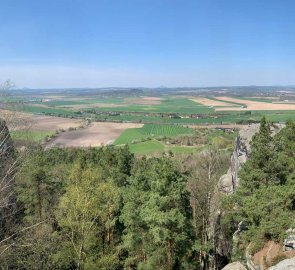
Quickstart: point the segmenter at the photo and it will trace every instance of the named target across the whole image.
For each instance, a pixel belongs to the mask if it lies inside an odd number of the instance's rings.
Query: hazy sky
[[[85,87],[125,86],[191,86],[295,84],[295,0],[0,0],[0,81],[11,78],[18,87]]]

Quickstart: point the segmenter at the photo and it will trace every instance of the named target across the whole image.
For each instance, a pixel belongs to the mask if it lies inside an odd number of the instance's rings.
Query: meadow
[[[38,143],[42,143],[43,142],[48,138],[56,134],[55,133],[54,131],[48,131],[26,130],[17,130],[15,131],[11,131],[10,133],[13,140],[26,141]]]
[[[139,142],[140,140],[144,140],[148,138],[167,137],[172,137],[181,135],[185,135],[192,134],[194,133],[193,129],[175,125],[164,125],[150,124],[146,124],[141,128],[130,128],[125,130],[121,135],[115,142],[114,144],[117,145],[128,144],[136,141]]]
[[[132,128],[126,129],[114,143],[117,146],[129,145],[130,151],[136,154],[153,154],[166,152],[170,152],[174,154],[188,154],[200,151],[211,146],[221,149],[229,149],[236,136],[236,132],[226,132],[221,130],[207,129],[195,129],[174,125],[164,125],[146,124],[141,128]]]

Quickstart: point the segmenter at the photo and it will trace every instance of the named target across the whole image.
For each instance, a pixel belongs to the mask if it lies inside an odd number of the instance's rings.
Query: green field
[[[131,144],[129,147],[130,151],[135,154],[149,154],[160,153],[164,151],[164,145],[160,142],[156,140],[150,140],[148,141],[147,141],[135,144]]]
[[[236,137],[237,133],[235,132],[226,132],[221,130],[207,129],[193,129],[175,125],[163,125],[147,124],[140,128],[134,128],[126,129],[114,143],[116,146],[129,145],[130,151],[136,154],[152,154],[172,151],[173,154],[189,154],[200,151],[209,147],[213,146],[219,149],[226,149],[231,151],[232,143]],[[189,144],[188,141],[192,141]]]
[[[55,132],[53,131],[35,131],[29,130],[27,131],[12,131],[10,132],[12,139],[17,140],[21,140],[35,142],[40,143],[46,139],[46,138],[51,136],[55,134]]]
[[[179,95],[173,94],[163,94],[159,95],[155,93],[148,95],[144,95],[135,93],[127,94],[123,91],[119,92],[114,92],[110,91],[103,94],[98,94],[90,95],[86,93],[73,94],[69,93],[51,98],[45,95],[44,98],[23,97],[25,103],[16,106],[19,110],[36,114],[42,114],[74,118],[88,118],[99,121],[132,122],[150,124],[168,124],[172,125],[179,124],[185,125],[224,124],[236,124],[259,121],[264,114],[269,121],[280,122],[284,122],[288,119],[295,119],[294,111],[251,111],[247,112],[235,111],[215,111],[215,108],[226,107],[229,106],[208,106],[192,101],[194,96],[183,94]],[[250,100],[271,103],[272,101],[266,98],[256,96],[260,94],[252,96],[234,95],[228,94],[228,96],[241,99],[240,103],[228,101],[225,103],[230,103],[232,107],[246,107],[241,100]],[[209,99],[220,101],[217,95],[212,94],[202,95]],[[10,102],[17,101],[22,98],[18,96],[16,97],[9,97]],[[153,99],[145,99],[149,97],[156,98],[156,103],[153,105]]]
[[[133,105],[132,99],[128,98],[124,98],[96,97],[91,98],[81,98],[81,100],[65,99],[50,100],[45,102],[36,101],[31,103],[35,106],[31,106],[28,102],[23,110],[35,113],[52,113],[54,108],[59,113],[66,114],[73,113],[73,110],[75,110],[75,105],[79,105],[84,108],[81,110],[94,109],[103,112],[107,112],[111,111],[116,112],[138,112],[169,113],[181,113],[185,114],[200,113],[212,113],[215,111],[211,107],[202,105],[192,101],[188,98],[176,97],[162,97],[161,104],[153,105],[136,104],[136,98]],[[93,104],[98,104],[95,108]],[[99,106],[99,104],[105,104],[103,106]],[[111,104],[108,108],[107,104]],[[118,106],[111,106],[115,104]],[[72,104],[73,108],[70,107]]]
[[[190,154],[195,153],[205,148],[203,147],[199,148],[195,147],[175,146],[168,146],[163,143],[156,140],[150,140],[148,141],[142,142],[130,145],[129,148],[132,153],[142,155],[155,154],[159,154],[165,152],[170,152],[170,151],[174,154]]]
[[[189,99],[185,98],[164,98],[161,104],[155,105],[145,105],[129,104],[122,100],[122,106],[110,107],[105,106],[103,107],[98,107],[94,109],[98,110],[102,112],[107,112],[111,111],[116,112],[140,112],[147,113],[145,112],[154,113],[170,113],[191,114],[206,113],[206,114],[210,113],[214,113],[214,109],[210,107],[194,102]],[[85,105],[84,111],[88,109]]]
[[[181,126],[173,125],[162,125],[150,124],[146,124],[141,128],[134,128],[126,129],[121,135],[115,142],[115,145],[128,144],[136,142],[138,142],[142,140],[150,138],[165,137],[172,137],[182,135],[186,135],[193,134],[193,129],[187,128]]]
[[[186,125],[201,124],[236,124],[244,120],[244,121],[248,120],[259,121],[263,117],[261,116],[266,116],[267,120],[271,121],[280,122],[284,122],[289,119],[295,119],[295,111],[254,111],[250,112],[232,111],[226,112],[220,112],[215,114],[209,115],[206,114],[199,118],[174,118],[162,117],[139,115],[115,115],[117,116],[100,115],[94,116],[98,120],[106,121],[125,122],[123,121],[132,122],[152,123],[165,124],[182,124]]]
[[[68,110],[59,108],[51,107],[41,107],[29,105],[24,105],[19,107],[19,110],[26,112],[27,112],[35,114],[43,114],[66,115],[71,115],[74,113]]]

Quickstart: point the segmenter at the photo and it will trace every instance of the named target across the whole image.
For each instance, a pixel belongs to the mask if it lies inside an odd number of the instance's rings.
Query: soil
[[[162,99],[158,97],[141,97],[143,98],[128,99],[125,101],[129,104],[140,105],[158,105],[162,103]]]
[[[207,106],[211,106],[215,107],[220,106],[234,106],[234,104],[232,104],[225,102],[221,101],[213,100],[207,98],[199,97],[195,97],[197,98],[192,98],[191,100],[197,103],[200,103]]]
[[[235,98],[223,96],[224,97],[218,97],[218,100],[225,101],[237,102],[238,103],[244,104],[248,107],[243,108],[241,107],[218,108],[214,109],[217,111],[230,111],[228,110],[234,111],[238,111],[236,110],[242,111],[246,111],[253,110],[251,111],[260,110],[295,110],[295,104],[284,104],[268,103],[256,101],[246,100]]]
[[[117,123],[99,122],[95,122],[84,128],[66,132],[62,133],[55,139],[48,144],[47,147],[88,147],[92,146],[92,147],[111,144],[118,138],[125,129],[130,128],[139,128],[143,126],[142,124],[124,123]]]

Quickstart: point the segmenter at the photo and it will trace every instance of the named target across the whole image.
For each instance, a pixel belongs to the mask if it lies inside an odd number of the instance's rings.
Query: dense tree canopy
[[[219,269],[222,265],[215,264],[216,256],[215,235],[212,236],[211,220],[214,209],[214,195],[218,180],[228,167],[228,153],[212,149],[178,159],[172,156],[144,157],[136,157],[125,147],[109,147],[81,149],[32,149],[16,172],[16,180],[13,188],[17,212],[12,213],[13,220],[5,222],[7,227],[14,229],[5,243],[5,249],[0,256],[3,269],[140,269],[144,270],[153,269]],[[232,234],[237,228],[237,224],[242,221],[248,223],[248,230],[243,233],[240,240],[245,244],[252,242],[257,245],[268,239],[279,241],[283,238],[285,230],[293,226],[295,205],[295,124],[291,121],[287,122],[285,127],[275,134],[271,132],[272,127],[263,118],[260,129],[252,139],[250,157],[240,172],[240,186],[236,193],[226,199],[224,205],[226,216],[225,222]]]
[[[254,250],[259,248],[265,241],[269,240],[282,241],[288,228],[294,227],[295,209],[295,139],[295,125],[293,121],[288,121],[285,127],[276,134],[272,134],[270,124],[262,119],[260,130],[253,138],[251,144],[251,152],[250,157],[240,172],[240,186],[235,194],[225,200],[225,208],[227,212],[229,220],[235,224],[243,221],[248,224],[248,230],[242,234],[245,244],[252,241],[252,246]]]

